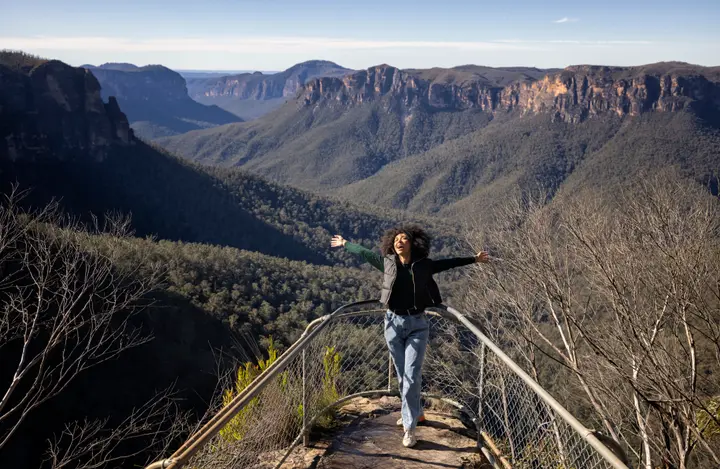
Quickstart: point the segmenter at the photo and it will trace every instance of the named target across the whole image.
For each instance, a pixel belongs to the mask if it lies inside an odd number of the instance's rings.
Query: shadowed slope
[[[176,72],[159,65],[137,67],[131,64],[106,64],[99,67],[86,66],[100,82],[103,100],[112,96],[116,98],[138,136],[147,139],[178,134],[194,130],[242,121],[239,117],[216,106],[206,106],[195,101],[188,96],[185,79]]]

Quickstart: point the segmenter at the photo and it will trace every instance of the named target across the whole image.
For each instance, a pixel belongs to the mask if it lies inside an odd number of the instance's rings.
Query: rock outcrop
[[[110,96],[114,96],[121,101],[128,99],[156,101],[188,100],[186,83],[182,76],[176,72],[160,65],[154,65],[139,67],[132,64],[105,64],[97,67],[86,66],[102,85],[102,96],[106,99]]]
[[[669,63],[640,67],[625,68],[615,67],[576,66],[550,73],[540,78],[528,75],[506,85],[481,77],[458,79],[454,76],[438,76],[426,78],[422,71],[405,71],[386,65],[377,66],[342,78],[324,77],[309,80],[301,93],[301,105],[353,106],[380,99],[409,108],[421,106],[436,110],[462,110],[476,108],[491,113],[517,111],[523,114],[550,113],[557,119],[568,122],[578,122],[590,117],[606,113],[635,116],[645,112],[674,112],[691,108],[700,112],[718,112],[720,108],[720,71],[716,68],[697,67],[684,64]]]
[[[0,65],[0,158],[18,159],[49,155],[63,159],[85,155],[101,160],[112,145],[130,145],[133,141],[133,135],[127,119],[113,98],[104,104],[101,96],[99,83],[91,73],[81,68],[75,68],[56,60],[50,60],[26,70]]]
[[[225,97],[230,97],[243,100],[264,100],[287,97],[294,97],[306,82],[311,79],[322,76],[340,77],[352,71],[329,61],[314,60],[297,64],[282,72],[267,75],[260,72],[239,74],[216,78],[188,79],[189,95],[194,98]]]
[[[86,66],[98,80],[102,87],[101,91],[103,99],[116,98],[120,106],[126,114],[137,136],[143,139],[150,140],[161,136],[165,136],[242,121],[240,118],[216,106],[208,106],[197,102],[189,97],[185,79],[180,74],[161,65],[138,67],[132,64],[105,64],[98,67]]]
[[[480,452],[473,434],[467,430],[461,422],[448,412],[435,412],[430,409],[425,410],[426,422],[417,428],[417,445],[412,448],[402,447],[403,430],[394,424],[400,416],[400,400],[396,397],[383,397],[374,399],[360,398],[347,403],[338,410],[333,429],[321,435],[307,447],[299,446],[295,448],[282,465],[291,469],[304,469],[310,467],[321,469],[364,469],[372,467],[395,469],[430,469],[438,467],[464,469],[492,469],[491,465]],[[263,467],[272,467],[284,457],[285,449],[259,455],[258,459]]]

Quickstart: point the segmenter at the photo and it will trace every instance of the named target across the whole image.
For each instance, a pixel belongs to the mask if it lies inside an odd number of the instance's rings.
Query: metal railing
[[[146,469],[191,467],[204,469],[235,468],[279,468],[294,455],[294,449],[301,443],[307,444],[311,430],[333,426],[333,408],[356,397],[397,395],[397,379],[384,339],[383,329],[385,309],[376,300],[347,304],[310,323],[301,337],[274,363],[216,414],[169,458],[154,463]],[[423,394],[426,404],[434,403],[455,408],[460,419],[477,437],[479,448],[494,467],[506,469],[564,469],[627,468],[622,460],[565,409],[481,331],[479,327],[452,307],[428,308],[431,332],[423,372]]]

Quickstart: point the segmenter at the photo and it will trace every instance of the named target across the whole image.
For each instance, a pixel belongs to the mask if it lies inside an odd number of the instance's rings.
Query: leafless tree
[[[595,393],[587,384],[582,371],[585,357],[581,352],[582,343],[579,339],[579,331],[570,317],[584,313],[584,303],[576,302],[579,271],[568,254],[568,247],[558,243],[557,214],[538,203],[516,199],[509,202],[481,234],[484,244],[490,246],[495,256],[495,262],[488,268],[475,271],[475,288],[471,288],[470,301],[474,303],[470,310],[484,310],[489,312],[484,321],[494,322],[494,327],[512,331],[517,337],[512,338],[513,355],[521,357],[534,357],[534,349],[548,350],[572,372],[608,432],[617,439],[616,430]],[[526,351],[521,348],[522,343],[530,346]]]
[[[492,268],[477,270],[470,300],[474,310],[487,312],[484,317],[503,324],[506,332],[525,339],[513,344],[522,347],[527,358],[543,353],[569,369],[593,414],[615,441],[624,442],[644,468],[658,467],[689,468],[693,453],[719,465],[718,450],[698,423],[698,414],[709,416],[704,425],[717,424],[717,416],[709,407],[719,392],[718,329],[720,322],[720,271],[720,239],[718,201],[678,178],[664,174],[644,181],[609,198],[596,194],[560,198],[548,206],[518,199],[507,205],[502,213],[476,233],[474,242],[489,246],[497,256]]]
[[[64,430],[49,442],[48,461],[52,469],[92,469],[114,467],[121,467],[123,462],[129,458],[145,454],[147,464],[158,454],[164,454],[179,437],[187,435],[191,429],[190,423],[192,419],[188,413],[180,410],[174,401],[171,387],[160,393],[140,407],[132,411],[130,415],[117,425],[109,425],[109,419],[76,421],[65,425]]]
[[[602,312],[601,320],[578,325],[587,343],[597,355],[606,369],[596,373],[598,387],[605,396],[617,396],[617,387],[603,389],[609,382],[625,388],[626,405],[631,403],[636,425],[642,442],[643,466],[653,468],[653,454],[657,454],[666,466],[686,468],[695,447],[699,445],[720,465],[718,455],[702,436],[697,424],[697,413],[706,410],[706,403],[718,390],[718,361],[711,358],[718,346],[717,325],[720,320],[720,304],[717,289],[720,282],[717,267],[720,257],[720,219],[717,202],[693,187],[673,179],[651,179],[620,198],[623,202],[602,216],[583,213],[583,207],[576,206],[572,209],[586,222],[566,223],[566,230],[575,246],[574,252],[593,286],[595,309]]]
[[[23,195],[13,190],[0,205],[0,350],[3,370],[8,373],[0,384],[0,449],[13,442],[13,437],[31,413],[42,404],[60,393],[82,372],[150,339],[131,324],[131,318],[142,309],[147,295],[157,284],[158,272],[147,268],[140,276],[140,266],[119,268],[96,246],[87,241],[93,237],[70,221],[61,218],[53,205],[40,212],[26,213],[18,208],[17,201]],[[103,428],[102,421],[71,424],[66,431],[76,445],[86,445],[88,452],[97,450],[92,445],[109,443],[89,443]],[[137,411],[115,433],[125,435],[129,428],[139,429],[147,428],[137,422],[156,416],[157,403]],[[53,458],[61,468],[67,455],[79,451],[78,446],[62,451],[54,445]],[[113,236],[122,235],[128,222],[115,218]]]

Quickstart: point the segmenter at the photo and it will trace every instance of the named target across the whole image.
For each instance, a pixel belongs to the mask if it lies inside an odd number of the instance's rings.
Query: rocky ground
[[[405,448],[402,444],[402,429],[396,426],[400,406],[399,399],[385,397],[377,399],[358,399],[339,410],[338,426],[333,432],[323,435],[314,436],[308,448],[297,448],[283,466],[295,469],[337,469],[394,468],[440,468],[487,469],[491,468],[477,448],[476,441],[468,435],[467,429],[450,412],[439,409],[426,409],[427,421],[417,428],[418,444],[412,448]]]

